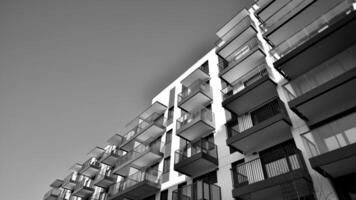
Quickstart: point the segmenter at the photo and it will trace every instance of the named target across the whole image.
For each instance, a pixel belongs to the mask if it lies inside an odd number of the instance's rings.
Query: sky
[[[0,189],[1,199],[12,200],[39,200],[50,189],[48,185],[57,178],[63,178],[69,174],[69,169],[75,162],[82,162],[89,158],[85,155],[95,146],[104,146],[107,139],[114,134],[122,132],[126,124],[150,104],[150,100],[210,49],[218,39],[215,32],[234,15],[247,0],[103,0],[0,0],[0,180]]]

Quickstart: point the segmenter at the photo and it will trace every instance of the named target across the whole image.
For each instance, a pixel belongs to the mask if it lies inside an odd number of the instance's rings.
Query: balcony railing
[[[221,91],[223,96],[223,100],[227,99],[228,97],[232,96],[237,93],[241,91],[248,86],[256,82],[267,75],[267,68],[266,70],[267,65],[265,64],[263,64],[251,70],[241,77],[239,78],[230,85],[228,85],[223,89]]]
[[[185,127],[193,122],[200,120],[207,121],[211,123],[214,123],[214,114],[210,109],[204,108],[200,108],[198,109],[193,111],[189,113],[183,114],[184,115],[177,119],[176,129],[179,130]]]
[[[237,124],[233,125],[229,125],[233,127],[228,133],[229,137],[233,137],[233,136],[249,129],[281,113],[283,113],[287,116],[288,116],[286,112],[285,107],[282,101],[278,99],[275,99],[270,102],[264,105],[258,109],[244,115],[242,115],[238,117],[240,122],[239,124],[237,119],[236,122]]]
[[[154,170],[150,170],[148,171],[139,171],[127,177],[121,181],[112,186],[111,190],[110,191],[110,196],[113,196],[119,193],[123,192],[127,189],[141,182],[147,181],[148,183],[153,184],[160,184],[161,178],[161,172],[159,171]]]
[[[309,0],[288,0],[288,2],[281,7],[272,14],[265,21],[261,23],[261,29],[263,32],[267,32],[270,28],[274,26],[281,21],[284,21],[284,18],[289,17],[288,15],[296,9],[301,6],[306,5],[311,1]]]
[[[72,173],[70,174],[65,178],[63,183],[63,187],[67,189],[73,189],[71,188],[75,186],[72,185],[76,184],[77,175],[76,173]]]
[[[165,118],[161,116],[163,115],[159,113],[154,113],[145,119],[140,119],[139,123],[132,129],[124,135],[123,136],[124,140],[123,143],[127,141],[129,141],[136,136],[142,133],[142,131],[153,124],[155,124],[161,127],[165,127]]]
[[[220,200],[221,198],[221,190],[219,186],[213,184],[209,184],[201,181],[198,181],[194,183],[183,187],[176,190],[172,192],[172,200],[203,200],[201,199],[208,200]]]
[[[93,190],[93,182],[89,179],[82,179],[80,182],[79,180],[77,184],[74,188],[74,192],[75,192],[84,188],[90,188],[88,189]]]
[[[221,39],[214,43],[219,48],[233,41],[235,37],[241,33],[251,25],[251,26],[255,27],[254,24],[249,16],[246,16],[240,21],[236,24],[228,31],[222,36],[221,35]]]
[[[300,169],[303,167],[301,158],[299,153],[297,153],[266,163],[262,163],[260,158],[235,166],[232,170],[234,182],[234,188],[237,188],[248,185],[258,182],[263,181],[267,179],[291,172],[295,170]]]
[[[176,164],[197,154],[202,153],[206,154],[214,158],[218,159],[217,148],[217,146],[213,143],[205,140],[201,140],[193,144],[192,143],[188,143],[186,147],[184,147],[184,149],[177,150],[175,153],[175,164]]]
[[[45,194],[43,199],[45,199],[43,200],[51,199],[50,197],[56,198],[54,197],[59,197],[62,191],[61,189],[53,188],[50,190]]]
[[[356,68],[356,60],[353,58],[354,54],[352,50],[347,52],[342,53],[339,57],[332,58],[332,60],[324,64],[318,66],[305,73],[297,78],[290,81],[283,86],[284,89],[289,98],[288,99],[289,101],[301,96],[310,91],[348,72]],[[348,64],[343,64],[348,61]],[[350,55],[346,54],[350,53]]]
[[[312,158],[313,157],[330,152],[334,150],[339,149],[352,144],[356,142],[356,112],[347,116],[332,122],[328,124],[313,130],[302,135],[303,141],[307,149],[310,153]]]
[[[225,60],[229,62],[237,63],[241,61],[240,60],[252,50],[256,47],[261,45],[260,41],[255,37],[254,37],[239,47],[231,53],[229,55],[225,56]],[[219,65],[220,72],[222,71],[230,65]]]
[[[125,155],[119,158],[116,164],[116,167],[119,167],[124,164],[132,161],[141,156],[149,151],[152,152],[159,154],[157,153],[164,153],[164,146],[165,146],[163,142],[157,142],[152,145],[148,145],[140,144],[132,149],[131,151],[126,153]]]
[[[352,4],[349,0],[345,0],[340,3],[326,12],[313,22],[306,26],[301,30],[296,33],[291,37],[276,46],[271,50],[271,54],[276,60],[279,59],[307,41],[316,35],[328,28],[329,26],[336,17],[349,12],[352,10]]]
[[[179,103],[191,97],[191,95],[196,93],[196,92],[200,91],[206,94],[211,94],[211,88],[209,84],[208,84],[203,80],[196,80],[189,86],[179,94],[178,95],[178,103]]]

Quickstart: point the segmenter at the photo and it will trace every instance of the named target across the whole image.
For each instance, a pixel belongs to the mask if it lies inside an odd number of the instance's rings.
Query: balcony
[[[291,123],[287,113],[285,109],[284,103],[277,98],[264,104],[247,114],[242,115],[238,116],[238,120],[228,127],[228,135],[227,144],[231,147],[243,153],[250,153],[257,152],[266,148],[270,147],[287,140],[292,137],[290,129]]]
[[[219,76],[228,83],[231,84],[237,79],[245,74],[252,69],[265,63],[265,54],[261,45],[257,38],[255,37],[249,40],[239,48],[235,48],[233,52],[224,58],[229,64],[227,65],[219,65],[220,71]]]
[[[74,188],[76,184],[76,180],[77,176],[75,173],[72,173],[70,174],[65,178],[63,183],[62,186],[64,188],[68,190],[73,190],[73,188]]]
[[[245,113],[271,99],[278,96],[277,90],[276,88],[277,84],[269,78],[266,68],[263,65],[252,70],[234,82],[234,84],[227,87],[222,90],[223,96],[223,100],[222,104],[224,108],[235,114],[240,115]]]
[[[181,84],[185,86],[189,86],[190,85],[194,82],[198,80],[206,80],[210,78],[209,73],[209,64],[207,60],[205,63],[204,63],[199,67],[191,73],[185,78],[181,81]]]
[[[55,188],[60,188],[64,182],[63,180],[57,179],[51,183],[50,186],[50,187]]]
[[[131,151],[126,154],[120,158],[116,164],[116,167],[113,172],[116,174],[123,176],[127,176],[129,172],[130,167],[135,167],[133,168],[140,169],[149,166],[157,162],[161,159],[163,158],[164,147],[164,143],[160,142],[155,142],[154,144],[148,145],[140,144],[137,146]]]
[[[274,48],[271,53],[278,59],[274,64],[275,68],[283,74],[287,78],[291,80],[295,78],[339,53],[345,50],[355,44],[356,40],[353,36],[356,25],[356,12],[352,11],[351,4],[347,3],[350,1],[343,1],[307,26],[303,29],[296,33],[287,40],[285,40]],[[317,1],[323,3],[323,1]]]
[[[298,116],[305,120],[309,126],[314,127],[319,126],[328,121],[351,112],[356,108],[356,95],[354,91],[356,84],[356,62],[353,57],[356,56],[356,45],[347,51],[342,53],[332,59],[328,62],[317,67],[304,74],[284,85],[285,90],[289,97],[289,106]]]
[[[172,192],[172,200],[221,200],[221,190],[219,186],[213,184],[209,184],[201,181],[198,181],[194,183],[183,187],[176,190]]]
[[[45,194],[43,198],[43,200],[57,200],[57,199],[60,195],[61,194],[61,190],[56,188],[53,188]]]
[[[107,142],[111,145],[117,146],[117,147],[121,145],[124,139],[121,135],[117,134],[114,135],[107,140]]]
[[[312,167],[321,174],[327,177],[336,178],[355,173],[356,171],[356,123],[356,112],[327,124],[302,135],[303,142],[310,155],[310,162]]]
[[[130,151],[135,140],[145,144],[151,143],[150,142],[163,134],[166,128],[165,118],[163,116],[163,110],[160,110],[164,107],[158,107],[160,108],[148,110],[151,111],[140,115],[140,118],[138,118],[138,124],[132,129],[123,136],[124,140],[124,141],[120,147],[120,149],[124,150],[125,151]],[[159,110],[159,112],[154,112],[152,111],[156,111]],[[147,113],[151,114],[147,116]]]
[[[205,140],[201,140],[193,144],[189,143],[184,149],[177,150],[175,153],[175,161],[174,170],[191,177],[196,177],[200,176],[217,169],[218,167],[218,160],[217,147],[215,144]]]
[[[146,172],[142,171],[139,171],[129,176],[120,182],[110,187],[108,200],[113,200],[136,199],[143,199],[152,195],[160,191],[160,186],[161,172],[152,170]]]
[[[227,58],[235,50],[243,45],[247,41],[256,36],[257,32],[255,28],[254,23],[251,19],[247,10],[244,9],[230,21],[221,29],[217,33],[220,39],[216,44],[217,48],[216,53],[222,57]],[[226,59],[229,60],[231,59]]]
[[[178,93],[178,107],[186,111],[189,111],[194,109],[199,106],[207,105],[212,99],[212,90],[209,84],[204,81],[199,79],[194,82],[180,93],[179,95]]]
[[[262,23],[261,27],[264,32],[264,36],[268,38],[270,42],[274,45],[278,45],[298,32],[321,16],[329,10],[339,4],[345,0],[322,0],[324,1],[316,0],[295,0],[284,3],[279,1],[275,4],[270,4],[273,5],[279,4],[280,7],[272,14]]]
[[[313,196],[313,190],[311,180],[306,168],[304,165],[301,153],[297,152],[295,153],[289,152],[289,154],[282,157],[277,157],[273,160],[269,159],[260,159],[260,158],[247,162],[243,163],[232,168],[232,172],[234,181],[233,197],[244,200],[270,199],[298,199],[298,197],[302,199],[308,199]]]
[[[90,180],[83,180],[79,182],[78,183],[74,189],[72,196],[81,197],[83,200],[89,198],[94,192],[94,190]]]
[[[122,151],[120,150],[115,150],[108,152],[104,153],[101,159],[100,160],[101,163],[111,166],[114,166],[117,161],[118,161],[119,157],[124,155]]]
[[[83,165],[80,171],[78,172],[81,174],[91,178],[95,176],[100,170],[100,163],[94,158],[90,158],[92,159],[87,160]]]
[[[189,141],[194,141],[199,138],[200,138],[209,134],[215,129],[214,120],[214,115],[211,110],[206,108],[202,108],[191,112],[192,113],[187,113],[182,115],[178,120],[177,118],[176,130],[176,134],[181,137]]]
[[[94,181],[93,180],[93,185],[99,187],[106,189],[107,188],[112,185],[116,183],[116,178],[114,177],[109,173],[99,173],[96,177]]]

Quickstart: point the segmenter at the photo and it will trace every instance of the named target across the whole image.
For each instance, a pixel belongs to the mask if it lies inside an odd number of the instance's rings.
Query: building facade
[[[129,129],[108,139],[107,147],[96,147],[89,152],[87,162],[74,164],[67,178],[55,180],[43,200],[201,200],[231,200],[235,199],[252,200],[274,199],[279,200],[303,200],[356,199],[356,19],[355,2],[350,0],[261,0],[256,2],[251,1],[251,7],[243,8],[216,33],[219,39],[215,47],[152,99],[151,105],[132,121]]]

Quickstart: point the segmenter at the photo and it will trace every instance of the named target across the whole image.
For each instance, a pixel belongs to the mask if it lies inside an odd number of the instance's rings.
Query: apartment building
[[[261,0],[256,2],[251,1],[251,7],[237,9],[238,13],[217,31],[218,40],[215,47],[152,99],[150,106],[130,122],[128,129],[109,138],[107,147],[96,147],[89,152],[87,162],[74,164],[67,178],[56,180],[50,185],[51,189],[44,195],[44,200],[129,200],[231,200],[235,199],[252,200],[272,199],[299,200],[356,199],[356,44],[356,6],[354,0]]]

